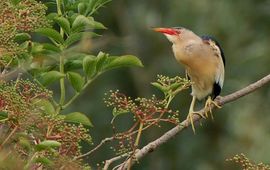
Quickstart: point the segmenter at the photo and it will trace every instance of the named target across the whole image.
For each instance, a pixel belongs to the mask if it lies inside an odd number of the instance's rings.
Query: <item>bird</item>
[[[153,28],[154,31],[164,34],[167,38],[172,44],[172,50],[176,60],[185,67],[187,78],[192,82],[191,89],[192,100],[190,105],[189,112],[187,117],[190,121],[192,126],[193,131],[195,134],[195,129],[193,121],[193,114],[198,114],[204,118],[209,116],[206,111],[205,116],[198,111],[194,111],[195,104],[196,100],[201,100],[206,99],[205,106],[204,108],[209,108],[209,110],[213,119],[212,111],[210,106],[213,104],[220,108],[220,107],[214,100],[221,92],[224,83],[225,73],[225,58],[223,50],[217,40],[211,36],[206,35],[204,36],[200,36],[196,34],[192,31],[186,28],[182,27],[172,27],[164,28],[161,27],[157,28]]]

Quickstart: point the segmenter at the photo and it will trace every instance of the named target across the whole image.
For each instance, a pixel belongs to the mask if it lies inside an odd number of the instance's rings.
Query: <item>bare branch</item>
[[[168,131],[160,137],[157,139],[149,143],[141,149],[137,151],[133,158],[129,158],[133,160],[132,161],[128,160],[123,163],[118,169],[118,170],[122,170],[127,169],[128,165],[131,162],[133,164],[138,160],[142,158],[156,149],[161,145],[165,143],[169,140],[176,136],[177,134],[191,125],[191,124],[190,120],[185,119],[187,120],[182,121],[180,124]],[[227,103],[231,102],[251,93],[270,82],[270,74],[268,74],[268,75],[254,83],[244,88],[223,97],[217,97],[215,101],[221,106]],[[199,115],[195,114],[193,116],[193,121],[196,122],[200,120],[201,118]],[[203,114],[209,110],[206,110],[203,109],[199,111]],[[212,105],[212,109],[216,106]]]
[[[132,153],[127,153],[117,156],[105,161],[105,166],[104,164],[103,170],[108,170],[108,169],[111,164],[112,163],[123,158],[127,157]]]
[[[110,138],[106,138],[101,141],[96,147],[84,154],[78,156],[73,159],[73,160],[77,160],[82,158],[88,156],[97,150],[104,144],[110,141],[114,140],[114,137],[108,137]]]

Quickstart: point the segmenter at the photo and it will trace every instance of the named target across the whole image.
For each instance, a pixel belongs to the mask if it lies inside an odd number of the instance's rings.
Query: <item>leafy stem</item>
[[[67,103],[62,106],[62,109],[64,109],[68,107],[70,105],[79,97],[81,93],[80,92],[76,92],[76,93]],[[96,75],[96,76],[91,79],[89,79],[85,85],[83,87],[81,91],[85,90],[93,81],[94,80],[98,77],[99,74]]]
[[[60,78],[60,98],[58,112],[62,109],[63,108],[61,108],[65,101],[65,77],[61,77],[63,78]],[[60,55],[60,65],[59,63],[60,70],[59,68],[60,73],[64,74],[64,56],[62,55]],[[60,17],[62,15],[61,6],[61,0],[56,0],[57,6],[57,12]],[[64,32],[61,26],[60,28],[60,34],[62,37],[63,39],[64,35]],[[61,49],[63,50],[63,46]]]

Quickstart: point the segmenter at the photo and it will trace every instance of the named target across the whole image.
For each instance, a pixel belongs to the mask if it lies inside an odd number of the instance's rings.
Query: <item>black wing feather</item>
[[[212,94],[211,98],[212,96],[212,99],[215,99],[221,92],[221,86],[217,83],[215,82],[213,86],[213,90]]]

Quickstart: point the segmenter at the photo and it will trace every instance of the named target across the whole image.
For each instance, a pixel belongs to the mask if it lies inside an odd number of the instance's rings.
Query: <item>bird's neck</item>
[[[190,67],[194,58],[195,57],[199,56],[200,52],[201,46],[200,44],[194,41],[189,41],[187,42],[181,43],[177,43],[173,44],[172,48],[173,48],[174,55],[176,59],[178,62],[183,64],[187,67]]]

